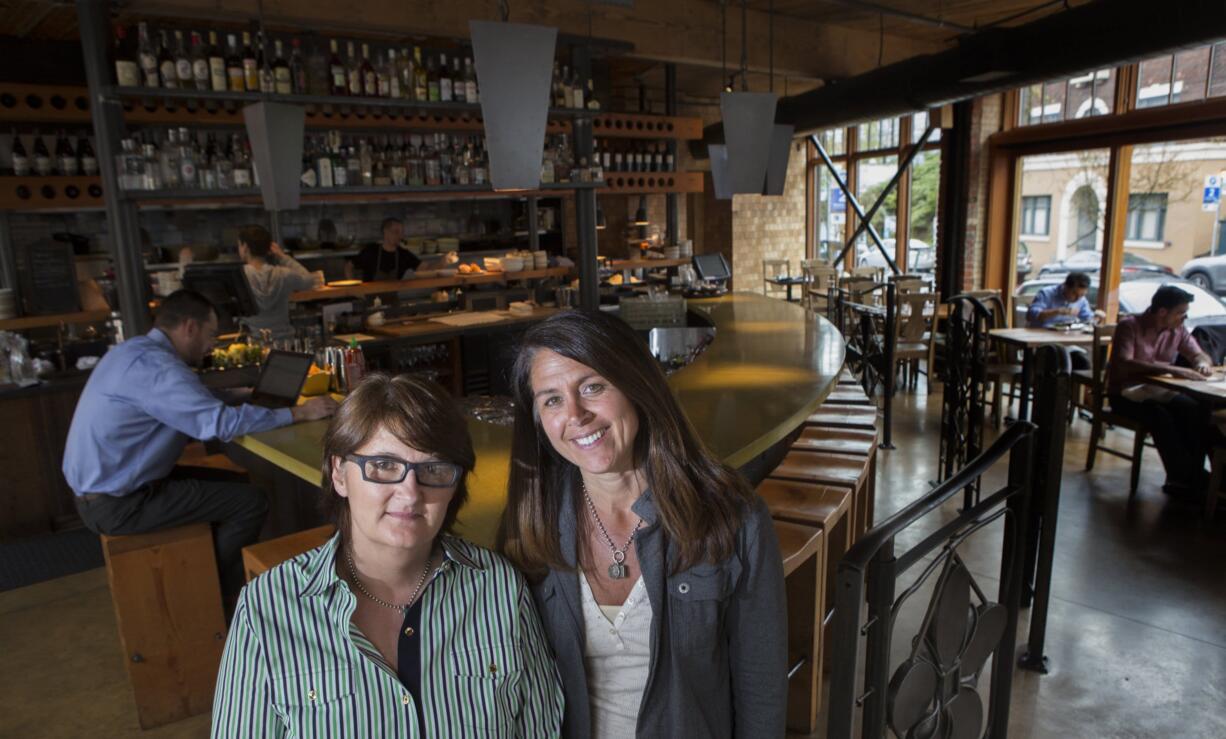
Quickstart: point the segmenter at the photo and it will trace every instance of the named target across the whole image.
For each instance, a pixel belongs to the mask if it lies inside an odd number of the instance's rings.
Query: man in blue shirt
[[[215,310],[206,298],[192,290],[180,290],[164,299],[151,332],[114,346],[95,367],[78,402],[68,436],[62,468],[85,525],[98,534],[135,534],[198,522],[213,523],[215,548],[222,582],[227,594],[236,594],[242,584],[241,549],[257,539],[268,505],[262,490],[246,483],[180,478],[171,473],[189,439],[231,439],[246,434],[330,416],[337,404],[326,395],[290,409],[268,409],[252,405],[228,406],[204,386],[192,367],[199,365],[215,344],[218,322]]]
[[[1027,313],[1027,325],[1031,328],[1046,328],[1075,322],[1090,323],[1094,321],[1095,315],[1086,297],[1091,281],[1087,274],[1080,272],[1070,272],[1062,284],[1046,287],[1038,292]]]

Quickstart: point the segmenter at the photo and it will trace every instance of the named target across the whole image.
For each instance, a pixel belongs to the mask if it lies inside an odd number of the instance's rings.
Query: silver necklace
[[[612,552],[613,562],[608,568],[609,577],[616,580],[626,578],[628,573],[627,568],[624,563],[626,553],[631,545],[638,531],[645,522],[640,518],[623,547],[619,550],[611,538],[602,522],[588,493],[585,485],[581,481],[581,485],[588,508],[599,529]]]
[[[377,597],[370,593],[364,585],[357,573],[350,549],[346,548],[345,552],[349,571],[359,591],[370,600],[383,607],[404,612],[412,606],[425,583],[429,574],[432,555],[428,556],[424,570],[408,602],[403,605],[392,604]]]

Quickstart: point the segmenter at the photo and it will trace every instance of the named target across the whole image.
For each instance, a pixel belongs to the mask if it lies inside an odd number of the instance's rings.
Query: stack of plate
[[[16,317],[16,310],[15,295],[13,289],[0,289],[0,320],[4,320],[11,319]]]
[[[534,268],[537,269],[544,269],[548,268],[549,257],[548,256],[548,252],[544,250],[539,250],[532,253],[533,254]]]
[[[679,246],[679,258],[689,258],[693,256],[693,240],[688,239],[681,242]]]
[[[667,259],[680,259],[682,256],[681,251],[681,247],[677,246],[669,246],[664,249],[664,257]]]

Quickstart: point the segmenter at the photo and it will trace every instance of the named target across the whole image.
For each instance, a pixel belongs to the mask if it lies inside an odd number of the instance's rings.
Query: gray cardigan
[[[781,555],[766,503],[757,497],[745,515],[733,555],[718,564],[701,564],[672,576],[667,536],[647,490],[631,508],[645,522],[634,541],[652,609],[650,670],[638,715],[637,738],[781,737],[785,735],[787,650],[786,602]],[[583,623],[577,570],[551,571],[532,589],[561,676],[565,697],[564,738],[589,739],[591,732],[588,693],[583,656]],[[574,496],[564,496],[559,519],[561,552],[573,568],[576,560],[576,525]]]

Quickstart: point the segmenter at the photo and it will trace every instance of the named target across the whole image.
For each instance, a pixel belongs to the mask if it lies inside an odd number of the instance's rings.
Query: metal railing
[[[977,298],[967,295],[957,295],[949,300],[943,368],[943,391],[941,433],[938,472],[938,481],[948,480],[961,468],[978,455],[983,446],[985,414],[985,382],[989,352],[988,332],[992,325],[992,313]],[[963,509],[969,509],[979,498],[979,483],[976,477],[966,486]]]

